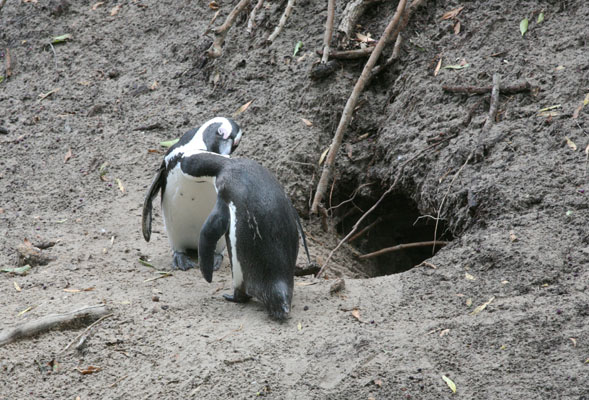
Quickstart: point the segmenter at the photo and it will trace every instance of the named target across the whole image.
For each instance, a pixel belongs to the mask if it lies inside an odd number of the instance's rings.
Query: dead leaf
[[[307,126],[310,127],[314,124],[312,122],[307,119],[303,118],[301,118],[302,122]]]
[[[330,145],[321,155],[319,161],[319,165],[320,167],[323,163],[329,151],[330,147]]]
[[[383,383],[383,381],[379,379],[375,379],[374,382],[374,384],[380,388],[382,387]]]
[[[96,3],[90,8],[94,11],[100,6],[104,4],[104,2],[98,2]]]
[[[465,301],[467,302],[465,303],[467,307],[471,307],[472,305],[472,300],[473,299],[469,298]]]
[[[446,383],[453,393],[456,393],[456,389],[457,389],[455,384],[451,379],[444,375],[442,375],[442,378]]]
[[[355,318],[360,322],[365,323],[365,322],[360,316],[360,310],[356,308],[355,308],[351,311],[351,315]]]
[[[219,6],[216,1],[211,1],[209,4],[209,8],[215,11],[219,9]]]
[[[441,66],[442,62],[442,58],[441,56],[438,62],[434,71],[434,76],[437,76],[439,73]]]
[[[110,11],[110,16],[115,16],[120,10],[122,6],[121,4],[114,6]]]
[[[92,291],[96,288],[94,287],[87,287],[89,288],[79,289],[63,289],[64,292],[73,293],[78,293],[83,292]]]
[[[471,315],[475,315],[479,313],[485,309],[495,298],[493,295],[488,301],[477,307],[469,314]]]
[[[442,15],[441,20],[445,20],[454,18],[464,9],[464,5],[453,10],[447,12]]]
[[[124,195],[125,192],[125,187],[124,187],[122,182],[119,178],[115,178],[117,179],[115,180],[120,190]]]
[[[297,328],[300,332],[302,329],[302,323],[299,321],[297,325]]]
[[[98,372],[102,370],[102,368],[97,366],[89,366],[84,369],[76,368],[82,375],[92,374],[93,373]]]
[[[573,344],[573,347],[576,347],[577,346],[577,342],[576,338],[572,338],[572,336],[570,339]]]
[[[367,43],[374,42],[377,41],[373,39],[372,40],[370,32],[365,35],[360,33],[356,33],[356,36],[359,41],[363,43]]]
[[[250,101],[244,104],[237,109],[236,112],[234,112],[232,116],[235,117],[240,114],[246,111],[247,109],[251,104],[254,100],[250,100]]]
[[[577,149],[577,145],[571,140],[567,137],[565,135],[566,142],[567,140],[567,145],[574,151],[578,150]]]
[[[68,150],[68,151],[64,157],[64,163],[67,163],[70,158],[72,157],[72,152],[70,147]]]
[[[465,274],[465,279],[470,280],[476,280],[476,278],[472,275],[467,272]]]
[[[22,289],[21,288],[16,281],[13,281],[14,286],[16,291],[19,292],[21,292]]]
[[[513,242],[517,241],[518,239],[518,237],[516,236],[514,231],[512,230],[510,230],[509,233],[510,241]]]
[[[441,331],[439,335],[441,337],[445,336],[446,335],[450,332],[450,329],[445,329]]]
[[[460,21],[457,21],[453,28],[454,30],[455,35],[458,35],[459,34],[461,29],[461,25]]]
[[[220,73],[218,72],[216,72],[213,78],[213,84],[215,85],[219,82],[220,78]]]
[[[30,311],[34,308],[34,306],[30,306],[25,309],[19,312],[17,315],[20,316]]]
[[[149,89],[153,91],[154,90],[158,89],[159,87],[159,83],[156,81],[154,81],[149,88]]]
[[[26,237],[25,239],[24,237],[23,242],[26,246],[30,248],[34,246],[32,244]]]

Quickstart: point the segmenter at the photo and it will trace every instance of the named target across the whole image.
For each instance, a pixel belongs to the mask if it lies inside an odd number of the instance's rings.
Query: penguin
[[[142,230],[145,241],[149,242],[151,234],[152,212],[152,201],[161,190],[161,203],[165,228],[173,251],[172,269],[186,270],[198,266],[194,260],[197,256],[201,228],[214,206],[217,195],[212,177],[196,177],[186,173],[177,160],[189,157],[202,151],[215,153],[222,157],[228,157],[238,146],[242,136],[242,130],[236,122],[229,118],[217,117],[206,122],[201,126],[187,131],[178,142],[169,148],[147,192],[144,202],[142,216]],[[214,252],[214,270],[220,268],[223,258],[222,254],[225,247],[225,241],[219,240],[216,244]]]
[[[225,294],[224,298],[229,301],[243,303],[254,297],[263,303],[271,318],[281,321],[285,320],[290,313],[294,282],[294,273],[299,246],[299,234],[302,239],[309,263],[311,263],[305,236],[297,212],[280,184],[271,172],[253,160],[242,158],[230,158],[210,152],[200,152],[186,157],[177,156],[169,161],[171,165],[180,165],[181,170],[195,179],[212,179],[217,193],[215,205],[201,229],[198,248],[200,271],[207,282],[212,282],[215,260],[215,250],[219,239],[225,236],[232,271],[233,285],[233,294]]]

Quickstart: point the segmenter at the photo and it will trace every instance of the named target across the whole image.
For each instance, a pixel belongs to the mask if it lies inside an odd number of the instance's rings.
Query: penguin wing
[[[228,204],[218,195],[217,200],[213,209],[201,229],[198,248],[199,264],[201,272],[205,280],[210,283],[212,280],[214,264],[214,253],[218,240],[228,231],[230,222],[230,214]]]
[[[144,239],[148,242],[150,241],[152,220],[152,203],[154,198],[162,187],[163,172],[165,171],[165,163],[162,163],[155,176],[152,181],[151,185],[144,200],[142,215],[142,230]]]

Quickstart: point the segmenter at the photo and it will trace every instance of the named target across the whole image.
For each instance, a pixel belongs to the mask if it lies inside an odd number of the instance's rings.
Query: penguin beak
[[[234,140],[231,139],[227,140],[222,140],[220,144],[219,145],[219,154],[224,155],[230,155],[233,149],[233,141]]]

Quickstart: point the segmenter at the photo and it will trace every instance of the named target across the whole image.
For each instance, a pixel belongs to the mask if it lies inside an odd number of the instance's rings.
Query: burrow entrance
[[[356,234],[347,242],[363,255],[402,244],[425,242],[434,240],[435,219],[430,216],[422,216],[419,212],[415,203],[405,195],[399,193],[388,195],[376,209],[363,221]],[[430,245],[403,249],[363,259],[362,263],[374,263],[367,271],[377,271],[373,276],[381,276],[404,272],[425,261],[443,247]],[[336,227],[339,234],[344,235],[348,234],[358,220],[379,198],[354,201],[341,208],[338,213],[339,221]],[[451,241],[453,238],[444,221],[440,220],[438,224],[436,241]]]

